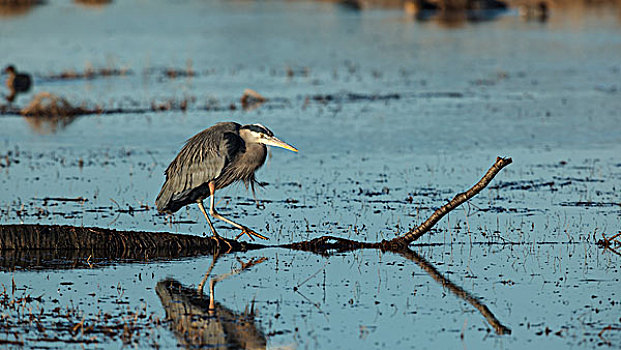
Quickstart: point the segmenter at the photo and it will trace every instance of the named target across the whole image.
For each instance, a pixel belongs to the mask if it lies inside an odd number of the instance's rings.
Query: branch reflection
[[[499,335],[511,334],[511,330],[500,322],[484,303],[445,277],[429,262],[415,252],[409,249],[399,252],[399,254],[409,260],[413,261],[435,280],[452,293],[461,299],[467,302],[477,309]]]

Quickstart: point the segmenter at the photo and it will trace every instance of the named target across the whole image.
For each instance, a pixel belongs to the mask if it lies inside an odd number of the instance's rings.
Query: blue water
[[[355,12],[329,2],[235,1],[120,1],[101,7],[79,6],[69,1],[53,1],[21,15],[0,17],[0,65],[11,63],[34,75],[34,89],[16,100],[15,106],[25,107],[36,93],[46,91],[62,96],[75,105],[147,109],[153,104],[190,99],[188,110],[94,115],[73,119],[65,126],[6,115],[0,116],[0,223],[56,224],[199,234],[209,230],[195,205],[178,211],[172,224],[152,208],[163,179],[163,171],[187,138],[218,121],[259,122],[271,128],[277,136],[301,149],[299,155],[275,148],[257,177],[268,184],[258,192],[266,207],[258,210],[242,185],[222,190],[218,197],[220,212],[270,237],[270,244],[294,242],[327,234],[368,241],[391,238],[425,219],[436,208],[477,181],[498,156],[510,156],[515,161],[483,192],[443,220],[413,248],[447,278],[483,302],[512,333],[497,336],[479,312],[403,257],[372,251],[350,252],[327,257],[275,248],[220,257],[211,275],[227,274],[242,261],[263,257],[268,260],[216,283],[215,300],[238,314],[255,300],[255,325],[271,348],[587,348],[620,343],[619,256],[596,247],[596,240],[619,232],[619,188],[621,184],[621,40],[619,19],[614,10],[554,9],[548,23],[523,22],[513,11],[493,21],[449,28],[436,21],[417,23],[396,8]],[[35,271],[24,269],[0,272],[0,282],[9,288],[14,278],[19,294],[43,295],[43,308],[77,306],[87,318],[101,311],[117,314],[146,305],[149,313],[165,320],[166,313],[155,290],[157,282],[172,277],[188,288],[196,288],[213,259],[209,256],[167,262],[95,264],[92,268]],[[128,68],[126,76],[58,81],[49,76],[67,70],[84,71],[87,66]],[[176,348],[180,342],[166,322],[149,335],[133,337],[139,345]],[[245,88],[253,88],[271,100],[256,109],[244,111],[238,101]],[[21,339],[29,346],[67,347],[66,343],[37,341],[37,336],[25,334]],[[123,340],[99,335],[93,347],[118,348]],[[186,70],[190,65],[196,76],[169,79],[166,69]],[[53,197],[86,198],[85,202],[44,201]],[[230,237],[238,233],[217,222],[221,233]],[[14,339],[1,331],[0,339]],[[63,340],[73,336],[58,331]],[[332,97],[323,103],[317,95]],[[221,109],[206,109],[215,102]],[[124,212],[129,207],[143,211]]]

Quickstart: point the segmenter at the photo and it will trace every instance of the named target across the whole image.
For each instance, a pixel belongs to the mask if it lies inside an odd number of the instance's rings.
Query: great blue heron
[[[6,84],[10,91],[10,95],[6,98],[10,102],[12,102],[17,94],[20,93],[26,92],[30,89],[31,85],[31,78],[29,74],[23,73],[18,73],[13,65],[8,65],[3,71],[9,75],[6,81]]]
[[[265,162],[267,153],[266,145],[279,147],[298,152],[296,148],[276,138],[271,130],[260,124],[241,125],[234,122],[221,122],[201,132],[189,139],[181,150],[165,171],[166,179],[156,200],[158,212],[174,213],[188,204],[197,203],[205,217],[214,237],[219,237],[203,205],[203,199],[210,197],[210,215],[228,223],[243,231],[236,238],[246,233],[253,240],[253,235],[263,239],[267,238],[217,213],[214,202],[215,191],[225,187],[236,181],[243,181],[246,186],[250,185],[254,196],[255,172]]]

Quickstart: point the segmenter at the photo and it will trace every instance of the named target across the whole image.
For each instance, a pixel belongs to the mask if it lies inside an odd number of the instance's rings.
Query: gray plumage
[[[248,185],[255,181],[254,173],[265,161],[267,152],[265,145],[259,144],[246,145],[244,141],[239,135],[240,124],[233,122],[223,122],[206,129],[189,139],[176,157],[165,171],[166,180],[156,200],[157,209],[161,212],[174,213],[184,206],[194,203],[211,195],[207,185],[209,181],[215,181],[216,189],[221,189],[239,180]]]
[[[215,235],[215,230],[202,206],[202,200],[214,195],[210,187],[215,191],[238,181],[244,182],[247,187],[251,186],[254,192],[255,172],[265,163],[267,152],[266,145],[281,147],[298,152],[295,148],[277,139],[270,130],[259,124],[240,125],[234,122],[222,122],[202,131],[188,140],[179,153],[165,171],[166,179],[156,200],[156,204],[158,212],[172,213],[189,204],[198,203]],[[210,214],[239,228],[248,229],[219,215],[215,210],[212,196]]]

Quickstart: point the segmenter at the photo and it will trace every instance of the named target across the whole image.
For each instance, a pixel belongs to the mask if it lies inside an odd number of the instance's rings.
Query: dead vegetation
[[[49,134],[54,133],[58,130],[64,128],[73,122],[78,116],[94,112],[81,106],[74,106],[64,98],[55,95],[48,92],[41,92],[36,95],[26,107],[22,108],[19,112],[25,119],[32,129],[41,134]]]
[[[12,4],[4,2],[0,0],[0,17],[11,17],[25,15],[33,9],[36,4]]]
[[[63,307],[57,306],[53,300],[51,305],[43,296],[32,296],[24,292],[18,296],[19,290],[25,290],[25,287],[17,286],[13,280],[10,289],[4,284],[0,293],[0,306],[2,313],[0,320],[0,344],[19,346],[36,343],[58,343],[87,345],[113,341],[119,341],[127,345],[157,345],[154,341],[150,344],[145,342],[151,339],[154,331],[161,323],[160,319],[152,313],[148,313],[146,303],[134,310],[127,307],[122,300],[123,296],[120,290],[114,311],[102,313],[101,311],[95,315],[84,312],[79,307],[74,305]]]
[[[250,89],[245,89],[242,96],[240,100],[243,110],[251,110],[257,108],[262,104],[268,100],[266,98],[254,90]]]
[[[129,68],[117,68],[113,67],[99,68],[95,68],[89,65],[88,64],[84,71],[77,71],[72,69],[66,70],[56,74],[53,73],[48,75],[43,76],[44,79],[51,80],[66,80],[89,79],[94,79],[99,77],[103,77],[124,76],[134,74]]]
[[[214,97],[201,98],[191,95],[168,97],[159,97],[146,101],[131,100],[131,105],[121,105],[121,101],[109,101],[113,106],[81,102],[78,107],[74,107],[77,103],[72,103],[65,99],[46,92],[40,97],[35,96],[28,106],[20,109],[12,105],[0,105],[0,115],[23,115],[28,108],[34,110],[30,115],[48,116],[53,115],[56,110],[62,116],[72,115],[77,116],[99,114],[141,114],[153,112],[186,111],[234,111],[240,109],[248,112],[260,107],[270,109],[282,109],[298,103],[305,109],[312,102],[323,105],[337,105],[353,103],[380,102],[386,102],[407,99],[459,99],[465,96],[460,92],[431,92],[375,94],[348,92],[350,93],[321,94],[300,96],[296,99],[275,96],[268,98],[251,89],[246,89],[238,100],[220,100]],[[56,102],[47,107],[48,99]]]
[[[88,111],[82,107],[76,107],[72,105],[64,98],[48,92],[40,92],[35,96],[27,106],[20,110],[20,114],[24,116],[37,117],[66,117],[84,114]]]
[[[75,0],[73,1],[79,4],[90,5],[104,5],[112,3],[112,0]]]

